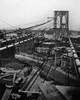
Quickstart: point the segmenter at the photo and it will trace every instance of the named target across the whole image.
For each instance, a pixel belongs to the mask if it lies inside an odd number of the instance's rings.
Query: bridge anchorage
[[[0,83],[4,89],[0,93],[3,92],[1,97],[0,98],[2,100],[16,100],[14,99],[21,100],[55,100],[72,100],[74,97],[74,100],[78,100],[79,95],[80,91],[80,63],[79,56],[76,49],[76,44],[79,45],[75,42],[73,41],[76,39],[71,38],[71,34],[69,28],[69,11],[54,11],[54,18],[46,22],[23,29],[18,29],[17,31],[13,31],[17,34],[16,35],[11,37],[11,32],[4,35],[5,39],[3,38],[1,39],[0,44],[0,60],[3,64],[0,64]],[[50,26],[54,25],[53,26],[53,27]],[[21,32],[21,34],[18,33]]]

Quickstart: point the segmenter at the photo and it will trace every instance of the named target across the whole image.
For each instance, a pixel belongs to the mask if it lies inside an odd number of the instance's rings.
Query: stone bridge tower
[[[67,37],[68,36],[69,22],[69,12],[67,11],[54,11],[54,27],[56,39],[60,38],[61,37]]]

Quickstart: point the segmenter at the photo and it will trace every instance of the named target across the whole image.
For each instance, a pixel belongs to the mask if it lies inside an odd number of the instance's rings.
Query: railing
[[[14,39],[14,40],[11,44],[6,44],[5,46],[1,47],[0,46],[0,51],[1,51],[8,48],[12,47],[17,45],[31,40],[35,38],[36,36],[33,37],[31,34],[28,34],[28,35],[17,37],[15,39],[14,38],[5,40],[2,40],[1,43],[7,43],[8,40],[9,42]],[[28,38],[28,36],[29,36],[29,37]],[[24,39],[24,37],[25,37],[25,38]]]
[[[78,77],[79,77],[80,71],[80,61],[78,56],[76,52],[72,42],[69,36],[69,41],[70,45],[73,55],[75,63],[75,69]]]

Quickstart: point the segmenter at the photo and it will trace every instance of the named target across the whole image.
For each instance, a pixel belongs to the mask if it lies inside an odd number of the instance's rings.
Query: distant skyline
[[[47,19],[47,17],[53,17],[54,13],[52,13],[56,10],[68,10],[69,12],[69,29],[78,30],[80,30],[80,0],[0,0],[0,29],[4,28],[4,29],[8,28],[12,28],[10,26],[2,22],[3,21],[7,22],[8,23],[16,28],[16,26],[22,25],[23,26],[25,25],[27,27],[33,25],[35,25],[39,23],[45,22]]]

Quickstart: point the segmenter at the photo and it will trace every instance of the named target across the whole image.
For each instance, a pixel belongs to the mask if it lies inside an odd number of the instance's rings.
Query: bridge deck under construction
[[[80,47],[80,38],[73,38],[73,37],[70,32],[69,28],[69,24],[68,20],[69,16],[69,12],[67,11],[54,11],[54,18],[44,23],[29,27],[29,28],[15,30],[12,32],[4,33],[0,34],[0,37],[4,37],[0,40],[0,81],[2,88],[0,87],[1,88],[3,93],[1,93],[0,100],[16,100],[14,99],[21,100],[79,100],[80,90],[80,51],[79,53]],[[38,27],[43,26],[52,22],[53,21],[54,21],[54,25],[52,29],[46,30],[37,30]],[[13,37],[12,34],[13,33],[16,33]],[[65,20],[64,22],[64,18],[65,16]]]

